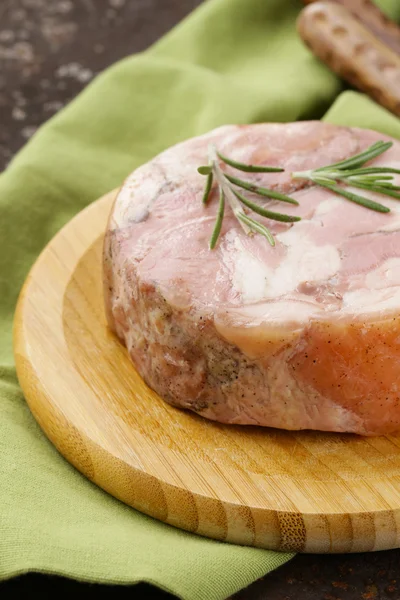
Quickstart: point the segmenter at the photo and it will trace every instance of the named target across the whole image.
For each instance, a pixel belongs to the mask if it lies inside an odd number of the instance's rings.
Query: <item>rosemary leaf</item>
[[[371,174],[367,174],[363,175],[350,175],[340,176],[347,181],[358,181],[362,183],[364,182],[368,183],[370,182],[389,181],[393,180],[393,176],[389,175]]]
[[[282,222],[296,222],[301,220],[301,218],[297,216],[293,216],[270,211],[250,201],[246,197],[235,190],[232,190],[233,192],[240,201],[254,212],[269,219]]]
[[[205,165],[198,167],[197,171],[202,175],[208,175],[212,173],[212,166],[210,165]]]
[[[259,187],[251,182],[247,182],[227,174],[225,174],[226,179],[232,183],[242,188],[254,193],[271,199],[275,199],[295,205],[299,204],[297,201],[290,197],[270,189],[262,187]]]
[[[372,184],[365,184],[361,182],[357,182],[349,181],[347,184],[360,189],[364,189],[375,193],[379,193],[388,196],[398,199],[400,199],[400,194],[397,190],[397,188],[393,189],[385,186],[386,185]]]
[[[219,207],[215,224],[214,228],[210,242],[210,249],[214,249],[220,234],[221,229],[224,216],[225,204],[225,198],[224,193],[222,189],[220,189]]]
[[[250,229],[254,232],[260,233],[267,239],[271,246],[275,246],[275,241],[269,229],[257,221],[251,218],[243,213],[237,216],[241,221],[248,225]]]
[[[390,173],[400,174],[400,170],[398,169],[387,167],[366,167],[364,168],[356,169],[352,169],[349,173],[349,175],[354,176],[352,175],[376,174],[383,173],[381,174]]]
[[[207,178],[206,182],[202,199],[202,204],[207,204],[207,203],[209,199],[213,181],[213,173],[211,172],[207,175]]]
[[[268,172],[281,172],[285,170],[283,168],[266,166],[256,165],[248,165],[234,160],[227,157],[221,153],[217,152],[218,157],[225,163],[234,168],[246,172],[253,172],[257,173]]]
[[[384,182],[383,182],[379,184],[380,186],[381,187],[389,189],[393,191],[400,191],[400,186],[396,186],[390,183]]]
[[[392,142],[388,142],[378,141],[366,150],[350,158],[333,164],[328,167],[322,167],[314,170],[316,172],[325,171],[323,170],[329,169],[329,170],[338,168],[343,169],[353,169],[361,167],[362,165],[371,160],[382,154],[390,148],[393,144]]]
[[[370,188],[370,191],[394,198],[400,200],[400,193],[397,191],[393,189],[389,188],[385,186],[375,186],[372,188]]]
[[[314,181],[319,185],[328,189],[344,197],[353,202],[375,211],[379,212],[384,213],[390,212],[390,209],[386,207],[379,203],[375,202],[371,200],[348,191],[341,187],[336,185],[329,182],[325,179],[316,178]]]

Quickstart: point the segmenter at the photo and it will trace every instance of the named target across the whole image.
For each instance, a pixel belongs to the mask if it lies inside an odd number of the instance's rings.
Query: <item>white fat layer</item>
[[[276,324],[277,326],[285,324],[285,328],[290,327],[295,327],[299,321],[303,321],[308,319],[315,313],[316,309],[315,303],[311,302],[288,301],[283,299],[278,302],[262,302],[255,304],[248,304],[236,309],[230,309],[229,314],[234,316],[235,323],[244,326],[251,321],[251,326],[257,326],[268,320],[268,326]]]
[[[377,314],[387,312],[394,310],[398,311],[400,306],[400,288],[394,288],[374,290],[369,290],[364,288],[356,291],[347,292],[343,297],[343,307],[342,312],[349,314],[359,314],[361,310],[369,314]]]
[[[366,274],[364,284],[359,288],[346,292],[343,296],[343,304],[342,311],[349,313],[358,313],[361,309],[373,314],[394,310],[398,310],[400,306],[400,258],[389,258],[377,268]]]
[[[276,236],[277,240],[286,246],[287,252],[281,263],[275,268],[270,267],[245,249],[239,237],[234,240],[233,277],[233,285],[240,294],[244,303],[258,302],[262,300],[276,298],[295,291],[298,285],[306,281],[317,281],[326,280],[334,276],[340,267],[340,256],[338,250],[331,245],[316,246],[303,232],[300,223],[297,228],[293,227],[289,230]]]

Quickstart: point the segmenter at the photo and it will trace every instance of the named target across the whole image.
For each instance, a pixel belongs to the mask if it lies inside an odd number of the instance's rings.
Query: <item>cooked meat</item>
[[[293,430],[313,429],[374,435],[400,431],[400,202],[384,197],[384,203],[392,209],[386,215],[363,208],[325,189],[290,179],[290,172],[327,165],[357,153],[384,136],[371,131],[335,126],[319,122],[288,123],[222,127],[169,149],[135,171],[123,185],[111,213],[104,244],[104,290],[109,325],[127,347],[134,364],[147,383],[168,402],[219,422],[268,426]],[[301,216],[302,221],[292,224],[268,222],[277,244],[273,249],[262,235],[246,236],[227,205],[221,235],[215,251],[208,248],[218,206],[218,190],[214,189],[208,206],[201,205],[204,181],[196,168],[207,162],[207,146],[214,142],[222,153],[241,162],[284,166],[285,173],[246,174],[245,178],[290,194],[300,202],[298,207],[266,200],[273,209]],[[377,165],[400,167],[400,144],[395,141],[392,148],[373,162]],[[239,173],[224,165],[226,172]]]

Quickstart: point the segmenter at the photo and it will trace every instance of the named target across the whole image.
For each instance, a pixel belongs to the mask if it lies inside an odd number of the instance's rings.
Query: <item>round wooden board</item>
[[[33,414],[46,434],[64,456],[93,482],[132,507],[170,524],[205,536],[236,543],[286,551],[315,552],[360,552],[399,547],[400,537],[400,437],[363,438],[352,435],[281,431],[263,428],[221,425],[169,406],[147,387],[135,370],[125,349],[107,329],[103,307],[101,261],[103,234],[114,193],[97,201],[74,218],[48,245],[32,269],[20,296],[15,322],[15,356],[19,380]]]

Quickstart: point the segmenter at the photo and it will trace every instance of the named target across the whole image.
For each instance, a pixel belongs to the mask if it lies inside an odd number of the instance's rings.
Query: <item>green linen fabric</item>
[[[224,124],[321,118],[342,90],[341,82],[306,49],[296,33],[295,19],[302,6],[299,0],[209,0],[148,51],[121,61],[97,77],[76,100],[39,130],[0,177],[0,580],[30,571],[60,574],[86,581],[127,584],[146,580],[187,600],[221,600],[290,559],[292,555],[219,543],[174,529],[128,508],[87,481],[59,455],[38,428],[25,403],[16,379],[12,349],[12,319],[17,296],[27,272],[44,245],[75,213],[118,184],[130,171],[173,143]],[[371,127],[400,137],[400,122],[359,93],[344,92],[326,115],[331,122]],[[400,17],[399,0],[380,1],[381,6],[394,18]]]

